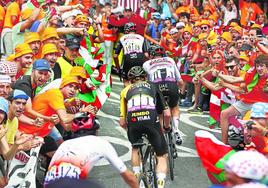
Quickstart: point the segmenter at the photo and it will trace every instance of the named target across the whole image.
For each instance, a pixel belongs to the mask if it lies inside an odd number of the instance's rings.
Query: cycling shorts
[[[132,145],[135,143],[138,143],[140,139],[141,139],[143,134],[146,134],[150,143],[153,147],[157,156],[161,156],[167,153],[167,145],[163,134],[161,131],[159,122],[154,123],[154,125],[150,124],[148,124],[143,125],[139,124],[130,126],[128,126],[128,138]]]
[[[179,90],[177,83],[173,82],[161,82],[163,83],[158,83],[156,84],[162,94],[163,94],[164,98],[167,98],[168,104],[169,107],[172,108],[178,105],[179,97],[179,93],[178,88]],[[157,112],[159,112],[162,110],[158,109],[157,108]]]
[[[128,72],[132,67],[137,66],[142,66],[145,61],[144,55],[139,54],[138,53],[136,58],[124,57],[122,65],[121,69],[122,67],[122,77],[126,79],[127,79],[127,76]]]

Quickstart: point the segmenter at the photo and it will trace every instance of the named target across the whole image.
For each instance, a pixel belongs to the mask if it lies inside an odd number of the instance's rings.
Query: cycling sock
[[[133,169],[134,174],[140,174],[141,170],[140,166],[134,166]]]
[[[157,173],[157,180],[158,188],[164,188],[166,175],[165,173]]]
[[[179,131],[179,127],[178,129],[179,125],[179,117],[174,117],[172,118],[173,124],[173,125],[172,129],[173,133],[178,133]]]

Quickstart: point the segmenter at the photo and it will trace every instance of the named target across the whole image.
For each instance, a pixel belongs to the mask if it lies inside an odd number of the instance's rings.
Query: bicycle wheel
[[[151,180],[150,179],[151,187],[156,188],[158,187],[157,184],[156,170],[156,166],[157,162],[156,157],[154,151],[151,150],[149,158],[150,162],[149,165],[150,163],[150,167],[149,172],[150,170],[150,176],[149,176]]]
[[[139,177],[138,179],[139,187],[140,188],[149,188],[147,181],[147,178],[144,174],[143,172]]]
[[[174,145],[172,136],[172,132],[169,132],[168,135],[168,158],[169,164],[170,178],[173,182],[174,178],[174,151],[175,153],[174,149],[175,145]]]

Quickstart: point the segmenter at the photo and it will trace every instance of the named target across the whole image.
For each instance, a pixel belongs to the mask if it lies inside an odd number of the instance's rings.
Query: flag
[[[195,143],[196,149],[204,168],[206,169],[208,176],[212,183],[225,185],[226,182],[224,174],[224,166],[226,162],[236,151],[231,148],[231,146],[227,145],[226,145],[220,141],[212,134],[206,131],[200,130],[195,132]]]

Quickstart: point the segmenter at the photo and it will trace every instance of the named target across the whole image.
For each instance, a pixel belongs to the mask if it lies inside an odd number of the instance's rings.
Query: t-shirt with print
[[[58,89],[51,89],[49,90],[36,96],[33,100],[32,105],[32,109],[46,116],[50,116],[57,113],[56,111],[60,109],[65,109],[64,102],[64,98],[60,90]],[[34,134],[39,136],[44,137],[49,134],[50,130],[55,126],[50,122],[45,122],[42,127],[38,127],[30,125],[24,124],[20,122],[19,125],[19,130],[29,134]]]

